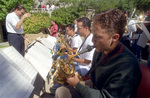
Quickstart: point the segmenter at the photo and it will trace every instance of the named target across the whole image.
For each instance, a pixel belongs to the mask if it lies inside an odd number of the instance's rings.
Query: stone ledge
[[[45,37],[45,38],[50,34],[45,34],[39,33],[41,34],[26,34],[26,35],[30,42],[32,42],[33,41],[39,37]],[[26,49],[28,44],[26,40],[25,43],[25,49]]]

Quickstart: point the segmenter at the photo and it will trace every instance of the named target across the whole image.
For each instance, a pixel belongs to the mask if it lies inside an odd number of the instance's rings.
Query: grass
[[[10,46],[7,44],[3,45],[0,45],[0,48],[5,48]]]

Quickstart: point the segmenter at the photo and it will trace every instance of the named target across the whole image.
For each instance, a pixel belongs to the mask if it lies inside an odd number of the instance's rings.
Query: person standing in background
[[[12,12],[10,13],[6,16],[6,27],[8,34],[8,39],[9,45],[14,47],[23,57],[24,55],[25,46],[24,43],[24,38],[29,44],[30,42],[27,38],[24,33],[22,24],[23,24],[24,19],[30,17],[31,15],[30,13],[26,13],[25,15],[26,10],[24,6],[22,5],[18,5],[10,11]]]
[[[74,32],[77,33],[77,19],[75,17],[74,22]]]
[[[141,23],[136,23],[137,28],[136,32],[133,33],[132,37],[132,41],[131,45],[133,52],[138,59],[140,61],[141,61],[142,49],[142,47],[137,44],[138,41],[143,31],[141,25]],[[142,17],[138,19],[140,20],[138,21],[142,21],[140,22],[144,21],[144,17]]]
[[[131,47],[131,42],[132,34],[137,31],[136,25],[134,20],[128,18],[129,14],[128,16],[128,11],[124,11],[124,15],[125,15],[127,22],[126,28],[127,26],[126,31],[127,32],[123,33],[123,37],[122,37],[121,41],[129,50],[133,52],[132,48]]]
[[[51,20],[51,25],[49,31],[50,29],[51,36],[56,37],[57,35],[58,27],[55,21],[53,20]]]
[[[49,4],[47,4],[46,7],[47,12],[49,12]]]
[[[149,53],[147,65],[150,69],[150,43],[149,46],[148,53]],[[150,32],[150,23],[146,23],[144,24],[149,32]],[[147,18],[146,16],[145,21],[150,21],[150,13],[148,11]]]
[[[55,8],[55,6],[52,2],[50,9],[52,12]]]
[[[42,7],[42,11],[45,11],[46,10],[46,6],[44,2],[44,5]]]

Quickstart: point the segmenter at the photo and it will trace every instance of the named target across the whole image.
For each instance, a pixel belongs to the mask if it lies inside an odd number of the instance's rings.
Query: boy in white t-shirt
[[[73,51],[71,52],[76,53],[81,45],[82,44],[82,40],[80,36],[81,35],[76,34],[74,31],[74,25],[73,24],[70,24],[66,25],[65,31],[66,29],[66,34],[70,37],[71,37],[70,41],[68,43],[70,47],[70,49],[69,47],[70,51]],[[61,45],[61,48],[67,48],[63,45]]]

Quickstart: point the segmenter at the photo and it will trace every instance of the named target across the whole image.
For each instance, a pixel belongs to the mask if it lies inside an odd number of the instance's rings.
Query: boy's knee
[[[63,87],[60,87],[56,90],[55,94],[55,98],[71,98],[71,94],[69,89],[67,87],[61,86]]]

